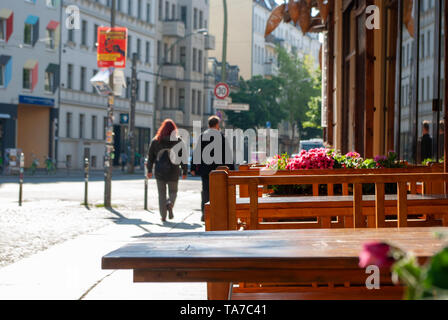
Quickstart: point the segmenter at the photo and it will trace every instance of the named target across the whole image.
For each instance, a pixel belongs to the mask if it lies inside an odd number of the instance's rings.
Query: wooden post
[[[385,197],[385,187],[384,183],[377,183],[375,186],[376,190],[375,195],[375,212],[376,228],[381,228],[385,227],[385,211],[384,207]]]
[[[210,190],[213,190],[210,194],[210,205],[209,230],[206,231],[222,231],[229,230],[228,219],[228,182],[227,184],[228,174],[226,171],[213,171],[210,175]],[[227,300],[230,286],[229,283],[207,283],[208,300]]]
[[[398,228],[408,227],[407,226],[407,210],[408,212],[407,205],[407,184],[404,182],[400,182],[398,183],[397,184],[398,188],[397,192],[398,196],[397,203],[397,214]]]
[[[354,228],[365,228],[366,226],[365,220],[363,215],[362,212],[362,184],[356,182],[353,186],[353,210]]]
[[[249,186],[250,206],[250,219],[249,228],[250,230],[254,230],[258,229],[258,185],[255,183],[251,183]]]

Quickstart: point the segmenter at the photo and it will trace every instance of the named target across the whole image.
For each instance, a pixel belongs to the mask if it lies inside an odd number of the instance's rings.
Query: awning
[[[24,67],[26,69],[34,69],[37,63],[37,60],[34,60],[30,59],[25,62]]]
[[[29,15],[25,21],[25,24],[29,24],[33,25],[37,23],[39,21],[39,17],[31,15]]]
[[[50,63],[47,67],[46,70],[46,72],[53,73],[57,73],[59,70],[59,65]]]
[[[5,55],[0,55],[0,65],[7,65],[7,64],[11,58],[11,56]]]
[[[4,8],[0,9],[0,18],[4,19],[8,19],[12,14],[13,13],[12,10],[6,9],[7,8]]]
[[[48,23],[47,28],[47,30],[54,30],[59,26],[59,22],[54,20],[52,20]]]

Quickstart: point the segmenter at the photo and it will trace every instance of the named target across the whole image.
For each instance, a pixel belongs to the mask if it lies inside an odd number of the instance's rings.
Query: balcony
[[[172,20],[168,21],[164,21],[163,24],[163,28],[162,32],[164,37],[171,37],[184,38],[185,36],[185,26],[184,22],[176,20]]]
[[[165,109],[160,111],[161,119],[172,119],[175,123],[179,124],[183,124],[184,120],[184,114],[182,110],[174,109]]]
[[[212,35],[206,35],[205,38],[205,50],[215,50],[215,37]]]
[[[184,78],[185,70],[183,66],[179,64],[165,64],[162,68],[161,75],[163,80],[169,80],[167,81],[174,80],[183,80]]]
[[[264,72],[265,76],[271,77],[273,76],[277,76],[278,74],[278,67],[276,63],[274,62],[266,62],[264,68]]]

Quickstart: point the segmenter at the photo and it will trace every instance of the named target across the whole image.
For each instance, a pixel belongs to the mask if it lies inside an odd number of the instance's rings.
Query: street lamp
[[[184,36],[184,37],[179,39],[170,46],[165,55],[164,60],[159,66],[156,75],[155,88],[154,101],[153,122],[153,128],[154,132],[156,131],[157,123],[157,109],[158,97],[159,87],[158,89],[160,74],[162,69],[166,62],[166,59],[170,52],[174,49],[176,45],[190,37],[197,34],[207,35],[208,34],[208,30],[204,28],[200,29],[198,29]]]

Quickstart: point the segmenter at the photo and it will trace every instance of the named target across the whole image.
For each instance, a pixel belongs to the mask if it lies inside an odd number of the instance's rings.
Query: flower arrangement
[[[271,159],[266,163],[266,167],[270,169],[281,170],[299,170],[322,169],[338,169],[342,168],[347,169],[365,169],[388,168],[400,168],[406,165],[399,161],[396,153],[391,151],[385,156],[378,156],[373,159],[363,159],[359,153],[355,152],[351,152],[344,155],[339,153],[331,149],[320,148],[322,149],[302,150],[299,154],[292,158],[289,158],[287,154],[279,155]]]
[[[374,242],[365,244],[362,251],[359,256],[359,267],[364,268],[374,265],[380,268],[391,268],[393,280],[396,284],[400,282],[406,286],[405,299],[410,300],[433,299],[448,299],[448,246],[437,253],[424,265],[419,264],[415,256],[398,248],[386,243]]]

